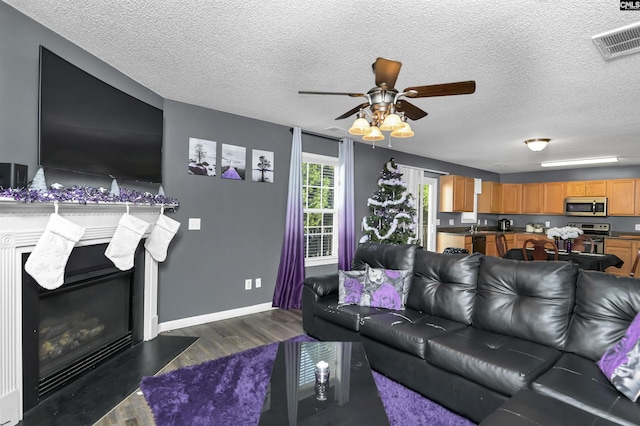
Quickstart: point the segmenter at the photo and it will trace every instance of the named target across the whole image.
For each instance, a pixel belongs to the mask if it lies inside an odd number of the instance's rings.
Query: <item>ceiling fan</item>
[[[368,101],[357,106],[336,118],[336,120],[344,119],[357,113],[358,117],[350,129],[349,134],[363,135],[363,139],[373,141],[385,139],[380,130],[391,131],[391,136],[398,137],[410,137],[414,135],[406,119],[418,120],[426,116],[426,112],[401,97],[415,98],[471,94],[475,92],[475,81],[465,81],[433,85],[409,87],[400,92],[394,87],[402,64],[400,62],[378,57],[372,66],[375,77],[376,86],[365,93],[355,93],[308,91],[299,91],[298,94],[329,95],[344,95],[354,97],[365,97]],[[365,117],[370,117],[370,123]],[[366,111],[367,106],[371,112]]]

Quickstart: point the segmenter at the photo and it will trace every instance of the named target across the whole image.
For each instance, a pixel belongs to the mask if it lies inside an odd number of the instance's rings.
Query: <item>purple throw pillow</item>
[[[403,270],[393,270],[367,267],[365,275],[365,286],[359,304],[361,306],[368,306],[398,310],[403,309],[408,291],[409,275],[409,271]]]
[[[628,398],[634,402],[640,397],[640,311],[626,330],[625,335],[615,345],[605,352],[597,364],[601,370],[615,387]]]
[[[339,283],[338,304],[359,304],[365,284],[365,271],[345,271],[339,270]]]

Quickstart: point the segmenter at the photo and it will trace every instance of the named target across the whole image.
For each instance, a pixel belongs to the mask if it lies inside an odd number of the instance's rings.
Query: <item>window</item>
[[[338,220],[335,199],[338,158],[303,153],[302,178],[303,198],[304,244],[305,266],[309,266],[336,263],[338,255]]]

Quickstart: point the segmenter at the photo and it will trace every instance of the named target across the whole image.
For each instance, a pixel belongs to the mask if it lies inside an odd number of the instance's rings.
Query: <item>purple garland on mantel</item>
[[[52,188],[46,191],[24,188],[13,189],[13,188],[0,189],[0,198],[11,198],[17,201],[26,203],[45,202],[71,202],[85,205],[89,203],[130,203],[136,205],[165,205],[167,209],[173,211],[177,210],[179,204],[176,199],[163,196],[165,195],[152,194],[148,192],[141,192],[133,189],[121,188],[119,195],[111,195],[109,191],[102,188],[96,188],[85,186],[75,186],[68,188],[56,189]]]

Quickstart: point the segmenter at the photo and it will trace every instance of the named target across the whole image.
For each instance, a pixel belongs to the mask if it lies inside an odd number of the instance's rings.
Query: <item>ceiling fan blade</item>
[[[417,94],[408,93],[406,96],[414,98],[443,96],[469,94],[474,93],[476,86],[475,81],[464,81],[462,82],[458,82],[442,84],[423,86],[410,87],[405,89],[404,92],[415,91]]]
[[[352,97],[366,97],[366,95],[361,93],[357,93],[337,92],[330,92],[310,91],[298,91],[299,94],[303,94],[322,95],[344,95]]]
[[[429,114],[416,106],[410,103],[405,100],[399,100],[397,104],[397,110],[404,113],[405,116],[413,120],[419,120]]]
[[[383,58],[377,58],[376,61],[372,66],[374,72],[376,76],[375,81],[376,86],[382,87],[384,84],[386,89],[393,89],[395,85],[402,63],[397,61],[390,60]]]
[[[368,102],[357,106],[347,112],[336,118],[336,120],[344,119],[356,113],[361,109],[369,106]]]

